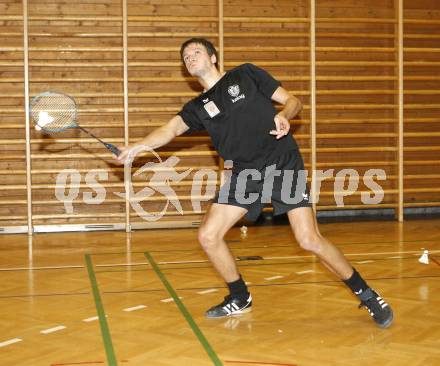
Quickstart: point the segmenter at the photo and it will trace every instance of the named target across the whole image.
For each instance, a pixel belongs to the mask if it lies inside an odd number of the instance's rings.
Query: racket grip
[[[115,145],[108,143],[104,143],[105,147],[109,150],[114,154],[117,156],[119,156],[121,152]]]

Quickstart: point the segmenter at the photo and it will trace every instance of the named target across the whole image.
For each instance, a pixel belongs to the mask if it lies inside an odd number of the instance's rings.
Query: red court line
[[[270,362],[253,361],[249,361],[231,360],[225,360],[226,363],[230,363],[249,364],[261,365],[280,366],[299,366],[295,364],[276,363]]]

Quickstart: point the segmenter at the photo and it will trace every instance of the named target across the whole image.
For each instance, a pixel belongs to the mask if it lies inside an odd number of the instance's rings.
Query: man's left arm
[[[280,86],[276,89],[271,98],[272,100],[277,102],[283,105],[283,108],[274,118],[275,125],[276,129],[271,131],[270,130],[270,134],[275,135],[277,140],[284,136],[288,134],[290,129],[290,125],[289,120],[296,116],[300,112],[302,108],[302,104],[299,99],[289,94],[287,90]]]

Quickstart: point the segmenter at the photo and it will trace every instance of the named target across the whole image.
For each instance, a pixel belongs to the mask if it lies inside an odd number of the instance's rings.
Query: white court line
[[[367,260],[363,261],[358,261],[355,263],[359,264],[363,264],[372,263],[375,261],[373,260]]]
[[[167,298],[165,299],[159,300],[164,303],[172,302],[175,300],[172,298]],[[179,299],[183,299],[183,297],[179,297]]]
[[[136,266],[145,265],[149,265],[149,263],[147,262],[140,262],[138,263],[122,263],[108,264],[104,264],[94,265],[97,267],[110,267],[127,266]]]
[[[158,264],[182,264],[199,263],[207,263],[210,261],[206,260],[191,260],[189,261],[166,261],[158,262]]]
[[[206,294],[216,292],[219,290],[217,289],[209,289],[205,290],[197,292],[197,294]]]
[[[97,267],[107,267],[128,266],[132,266],[149,265],[149,263],[147,262],[140,262],[136,263],[125,263],[105,264],[101,264],[95,266]],[[158,264],[181,264],[200,263],[207,263],[210,261],[206,260],[191,260],[189,261],[166,261],[158,262]]]
[[[56,332],[61,330],[66,329],[66,326],[60,325],[62,326],[59,326],[47,329],[40,331],[41,334],[48,334]]]
[[[22,339],[18,338],[15,338],[8,340],[0,343],[0,347],[4,347],[12,344],[17,343],[22,341]]]
[[[92,317],[86,318],[81,321],[85,322],[90,322],[94,321],[99,320],[99,317],[97,316]],[[106,318],[108,318],[108,315],[105,315]]]
[[[366,256],[383,255],[404,254],[412,254],[416,255],[421,253],[420,249],[414,251],[404,251],[382,252],[377,252],[373,253],[369,252],[365,253],[344,253],[344,256]],[[303,256],[296,256],[274,257],[263,257],[263,259],[289,259],[310,258],[316,258],[316,256],[312,255],[307,255]],[[440,250],[431,250],[433,251],[428,251],[431,253],[440,253]]]
[[[304,274],[316,272],[313,270],[306,270],[302,271],[296,272],[296,274],[301,274],[299,275]]]
[[[269,278],[264,278],[265,280],[270,281],[278,279],[284,278],[284,276],[278,275],[277,276],[267,277]]]
[[[4,268],[0,268],[0,271],[32,270],[57,269],[67,269],[86,268],[83,266],[76,266],[59,266],[37,267],[22,267]],[[345,256],[365,256],[401,254],[408,254],[419,255],[421,250],[415,251],[406,251],[384,252],[370,253],[372,252],[364,253],[344,253]],[[303,256],[283,256],[265,257],[261,257],[265,260],[276,259],[289,259],[312,258],[317,258],[313,255],[307,255]],[[209,263],[209,260],[197,260],[193,261],[171,261],[157,262],[160,264],[179,264],[202,263]],[[149,265],[149,262],[143,262],[130,264],[125,263],[115,264],[104,264],[96,265],[96,267],[128,266]],[[440,250],[430,250],[429,252],[433,254],[439,254]]]
[[[128,312],[134,311],[146,308],[148,306],[144,305],[139,305],[137,306],[131,307],[123,309],[123,311]]]
[[[373,253],[369,252],[365,253],[344,253],[345,256],[368,256],[394,254],[412,254],[417,255],[421,252],[419,251],[405,251],[385,252],[381,252]],[[290,259],[313,258],[317,257],[313,255],[305,255],[303,256],[283,256],[263,257],[262,256],[263,260],[279,259]],[[209,263],[209,260],[190,260],[186,261],[166,261],[158,262],[158,264],[180,264],[203,263]],[[433,250],[429,253],[440,253],[440,250]],[[149,263],[144,263],[147,264]]]
[[[401,259],[404,257],[400,256],[391,256],[393,257],[388,257],[388,259]]]
[[[82,320],[84,322],[90,322],[98,320],[99,318],[98,316],[94,316],[94,317],[87,318]]]
[[[81,268],[85,268],[84,266],[74,265],[70,266],[53,266],[33,267],[22,267],[4,268],[0,268],[0,271],[8,271],[27,270],[37,270],[56,269],[70,269]]]

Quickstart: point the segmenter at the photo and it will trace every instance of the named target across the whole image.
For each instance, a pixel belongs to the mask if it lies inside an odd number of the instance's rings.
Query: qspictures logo
[[[361,202],[366,205],[379,203],[383,201],[384,191],[378,181],[386,180],[386,172],[382,169],[368,169],[362,176],[355,169],[345,169],[335,172],[333,168],[325,171],[319,170],[315,171],[316,189],[314,197],[309,196],[306,185],[308,171],[278,170],[273,166],[268,166],[262,171],[254,169],[244,169],[234,176],[236,184],[231,186],[232,170],[227,170],[222,173],[212,169],[199,169],[189,168],[183,171],[177,168],[180,159],[173,155],[164,160],[151,148],[143,146],[131,151],[125,163],[126,169],[131,172],[133,168],[133,162],[140,153],[149,153],[152,157],[149,161],[130,175],[125,183],[125,192],[112,192],[111,194],[128,201],[138,216],[147,221],[156,221],[163,217],[170,208],[183,215],[184,211],[178,195],[173,187],[184,181],[191,183],[190,201],[194,212],[201,212],[203,203],[211,200],[215,196],[219,180],[222,184],[219,193],[219,203],[233,195],[237,203],[250,204],[259,199],[262,203],[270,203],[274,182],[274,177],[281,177],[281,200],[287,204],[295,203],[306,200],[311,203],[319,202],[320,193],[322,182],[327,179],[333,181],[333,194],[337,207],[344,207],[344,198],[360,193]],[[95,169],[87,172],[84,178],[86,187],[92,191],[84,191],[81,198],[79,193],[83,178],[80,172],[75,169],[64,169],[56,177],[55,197],[64,205],[65,212],[70,214],[74,213],[74,204],[81,202],[92,205],[98,205],[104,203],[109,194],[101,182],[109,179],[108,171]],[[263,189],[259,192],[246,193],[246,189],[252,181],[257,182]],[[145,207],[158,196],[161,207],[158,211],[156,203],[154,212],[149,212]],[[136,177],[138,183],[143,176],[145,180],[142,188],[136,191],[132,179]],[[366,190],[358,191],[361,179]],[[232,161],[226,161],[225,165],[233,165]]]

